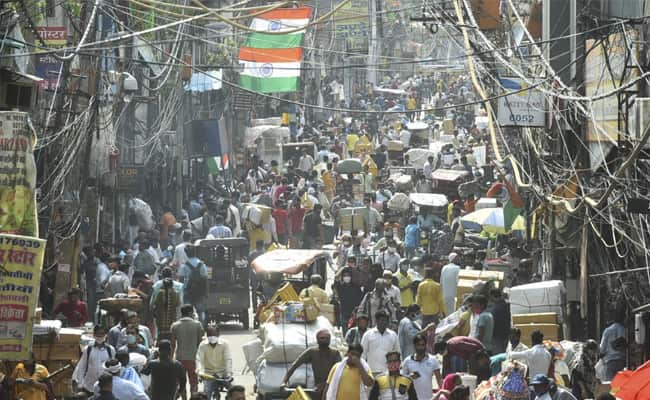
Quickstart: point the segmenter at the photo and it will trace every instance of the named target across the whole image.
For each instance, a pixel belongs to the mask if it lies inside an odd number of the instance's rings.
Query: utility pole
[[[382,31],[381,15],[377,13],[381,10],[381,0],[369,0],[368,4],[369,10],[370,34],[369,42],[368,59],[369,69],[368,67],[367,81],[376,86],[377,84],[377,66],[380,54],[381,54],[381,43],[383,34]]]

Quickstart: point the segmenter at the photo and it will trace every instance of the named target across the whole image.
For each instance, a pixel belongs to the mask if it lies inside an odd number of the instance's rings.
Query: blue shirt
[[[144,391],[144,386],[139,375],[133,367],[128,366],[123,368],[120,375],[120,378],[133,383],[137,386],[143,391]]]
[[[416,224],[408,224],[405,230],[405,238],[404,243],[405,247],[410,248],[414,248],[418,247],[419,238],[420,232],[420,227]]]
[[[197,267],[198,264],[201,263],[201,269],[200,271],[202,276],[208,277],[208,273],[207,268],[204,263],[203,263],[196,257],[191,257],[188,261],[193,267]],[[186,283],[189,279],[191,271],[189,266],[185,263],[178,269],[178,274],[183,277]]]
[[[217,226],[213,226],[208,232],[208,235],[212,235],[215,238],[229,238],[233,236],[230,228],[226,226],[222,225],[215,225]]]
[[[606,363],[615,360],[625,360],[626,356],[625,349],[619,350],[614,350],[613,343],[620,337],[626,338],[625,331],[625,327],[621,323],[615,322],[605,329],[603,333],[600,345],[600,352],[604,355],[602,360]]]

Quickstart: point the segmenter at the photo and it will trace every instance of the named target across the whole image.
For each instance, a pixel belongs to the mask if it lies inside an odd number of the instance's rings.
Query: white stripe
[[[254,77],[263,78],[292,77],[300,77],[300,72],[301,62],[273,63],[263,63],[244,61],[240,61],[244,68],[242,74]]]
[[[250,28],[255,31],[260,32],[283,32],[290,31],[295,29],[305,27],[309,23],[309,19],[284,19],[270,20],[259,18],[254,18],[251,24]],[[303,30],[292,33],[298,34],[306,32]]]

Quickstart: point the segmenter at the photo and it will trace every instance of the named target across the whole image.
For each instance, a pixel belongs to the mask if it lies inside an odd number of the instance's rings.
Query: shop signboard
[[[0,352],[3,360],[28,360],[32,345],[33,318],[38,299],[42,266],[45,249],[45,240],[32,237],[14,235],[0,234]]]

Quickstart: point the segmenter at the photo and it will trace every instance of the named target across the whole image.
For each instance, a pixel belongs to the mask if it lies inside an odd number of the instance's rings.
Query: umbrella
[[[625,400],[650,400],[650,361],[633,371],[622,371],[618,373],[611,382],[612,392],[618,399]]]
[[[485,208],[472,212],[460,218],[464,229],[476,231],[484,230],[490,233],[501,234],[506,233],[503,209],[501,208]],[[511,227],[511,231],[525,231],[526,227],[524,218],[522,216],[518,216]]]

